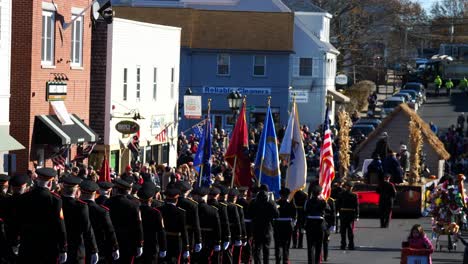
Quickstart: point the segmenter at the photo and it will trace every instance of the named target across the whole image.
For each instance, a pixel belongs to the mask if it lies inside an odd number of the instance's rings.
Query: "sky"
[[[417,0],[417,2],[419,2],[426,11],[427,12],[429,12],[431,8],[431,7],[435,2],[439,2],[441,0]]]

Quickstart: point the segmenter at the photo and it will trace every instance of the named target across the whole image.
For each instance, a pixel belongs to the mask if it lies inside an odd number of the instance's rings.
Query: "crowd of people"
[[[461,113],[458,117],[455,125],[451,125],[445,133],[440,133],[437,127],[431,124],[431,128],[434,132],[439,134],[439,137],[444,144],[446,149],[451,155],[450,159],[446,163],[446,172],[454,175],[459,174],[464,174],[468,173],[468,129],[466,125],[468,121],[464,113]]]

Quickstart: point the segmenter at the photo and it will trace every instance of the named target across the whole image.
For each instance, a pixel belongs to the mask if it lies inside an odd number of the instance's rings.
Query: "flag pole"
[[[199,181],[199,187],[201,187],[203,175],[203,170],[204,164],[202,164],[204,163],[200,164],[200,168]]]
[[[262,175],[262,171],[264,159],[264,153],[262,153],[262,157],[260,165],[259,174],[258,186],[262,185],[261,184]],[[266,109],[270,108],[271,100],[271,96],[268,96],[267,99],[267,104],[268,108]],[[262,131],[262,134],[265,133],[265,129],[267,129],[268,128],[264,127],[264,131]],[[266,142],[263,143],[266,144]]]
[[[288,181],[290,174],[291,157],[291,153],[288,158],[288,164],[287,173],[285,179],[285,187],[288,188]],[[296,94],[294,93],[293,93],[293,100],[291,110],[291,114],[294,108],[295,111],[296,98]],[[292,134],[291,132],[291,136],[295,135],[294,134],[294,130]],[[294,122],[293,124],[293,129],[294,127]],[[293,147],[292,145],[291,147]]]
[[[203,176],[204,162],[202,159],[202,163],[200,165],[199,183],[199,187],[201,187],[202,183]],[[207,122],[210,118],[211,104],[212,99],[210,97],[208,100],[207,115],[206,121],[207,119]],[[204,131],[204,133],[211,133],[211,131]],[[210,173],[212,172],[209,172],[209,176],[207,177],[210,177]],[[209,137],[212,135],[208,135]],[[206,144],[207,142],[203,143]],[[211,146],[208,147],[211,148]],[[211,157],[208,158],[211,159]],[[203,147],[205,147],[204,145]]]
[[[237,154],[234,158],[233,171],[231,182],[231,186],[229,187],[233,188],[235,176],[236,171],[237,159]]]

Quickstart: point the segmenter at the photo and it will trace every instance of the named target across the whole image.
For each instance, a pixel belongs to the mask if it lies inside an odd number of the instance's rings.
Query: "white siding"
[[[111,26],[112,36],[112,51],[111,90],[111,104],[116,108],[112,112],[117,116],[136,108],[144,119],[138,120],[140,127],[140,147],[145,146],[149,143],[155,143],[155,135],[163,129],[152,129],[152,118],[163,118],[166,124],[177,120],[179,76],[180,52],[180,39],[181,29],[177,28],[144,23],[115,18]],[[123,119],[113,118],[109,128],[109,142],[105,143],[114,146],[119,146],[119,140],[122,135],[115,130],[115,124]],[[127,83],[127,100],[123,101],[123,68],[128,68]],[[157,67],[157,99],[153,101],[153,69]],[[175,167],[176,155],[175,145],[170,144],[169,164]],[[140,99],[136,99],[136,73],[137,65],[140,69]],[[177,138],[177,126],[171,126],[168,130],[167,138]],[[171,71],[174,67],[174,82],[171,84]],[[175,86],[173,100],[171,96],[171,85]],[[122,140],[127,143],[128,138]]]

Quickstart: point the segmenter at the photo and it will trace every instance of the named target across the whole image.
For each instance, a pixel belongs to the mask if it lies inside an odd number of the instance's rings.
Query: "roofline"
[[[322,43],[326,43],[322,41],[305,27],[301,21],[299,21],[299,19],[295,17],[294,20],[294,24],[301,28],[316,44],[316,45],[320,47],[320,50],[325,52],[337,55],[341,54],[340,53],[334,46],[330,44],[335,49],[324,49],[322,45]]]
[[[269,53],[269,54],[273,53],[284,54],[290,54],[294,53],[294,51],[288,50],[257,50],[237,49],[223,49],[203,48],[192,48],[185,46],[181,46],[181,49],[190,50],[188,51],[195,52],[202,52],[223,53],[254,53],[265,54]]]
[[[144,22],[128,19],[116,17],[115,19],[114,17],[114,21],[124,22],[127,23],[132,24],[149,27],[153,28],[157,28],[170,30],[177,31],[182,31],[182,28],[173,26],[170,26],[158,24]]]
[[[329,13],[327,12],[316,12],[300,11],[296,11],[293,13],[301,15],[319,15],[324,16],[331,19],[332,18],[334,17]]]

